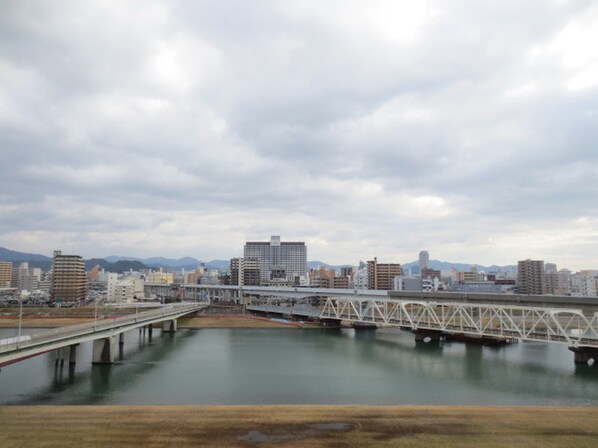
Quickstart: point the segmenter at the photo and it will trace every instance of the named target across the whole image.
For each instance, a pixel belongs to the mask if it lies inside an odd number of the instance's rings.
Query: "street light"
[[[18,332],[17,343],[17,350],[20,346],[21,333],[22,325],[22,318],[23,304],[21,300],[15,297],[16,298],[14,299],[18,301],[20,305],[19,322]]]
[[[98,302],[97,297],[95,297],[94,302],[95,307],[94,318],[94,331],[98,330],[97,329],[97,304]]]

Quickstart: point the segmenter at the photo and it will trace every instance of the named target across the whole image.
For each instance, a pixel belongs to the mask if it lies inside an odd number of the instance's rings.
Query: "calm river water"
[[[114,365],[91,365],[91,343],[84,344],[78,349],[76,369],[69,370],[68,359],[63,369],[55,369],[55,355],[50,353],[2,368],[0,375],[0,404],[92,404],[103,405],[126,404],[362,404],[523,405],[598,405],[598,366],[575,366],[572,353],[563,344],[521,343],[499,348],[494,348],[451,342],[442,343],[440,347],[416,346],[413,334],[397,330],[359,331],[350,330],[244,329],[180,330],[175,334],[163,334],[155,330],[152,339],[140,338],[137,332],[127,332],[123,351]],[[15,334],[15,330],[0,329],[0,338]]]

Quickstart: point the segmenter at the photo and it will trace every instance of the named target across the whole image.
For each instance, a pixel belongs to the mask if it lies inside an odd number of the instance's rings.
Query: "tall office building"
[[[391,263],[383,264],[378,262],[375,256],[373,261],[367,261],[367,267],[368,289],[379,290],[392,290],[394,286],[394,278],[400,276],[401,276],[401,265],[397,263]]]
[[[428,251],[422,250],[419,254],[419,263],[420,273],[425,270],[428,269],[429,265],[429,255]]]
[[[0,288],[8,288],[11,286],[12,270],[12,263],[5,261],[0,261]]]
[[[69,302],[78,301],[86,298],[88,287],[84,261],[82,257],[77,255],[63,255],[61,251],[54,251],[52,270],[52,279],[50,295],[51,301],[64,301]]]
[[[280,236],[272,236],[270,242],[246,242],[244,249],[244,259],[255,258],[259,260],[260,270],[260,281],[262,285],[277,284],[293,284],[298,285],[300,282],[300,277],[306,276],[307,270],[306,266],[307,260],[307,254],[306,247],[304,242],[281,242]]]
[[[528,260],[518,261],[517,285],[519,294],[544,294],[546,288],[544,264],[544,260],[534,260],[526,259]]]

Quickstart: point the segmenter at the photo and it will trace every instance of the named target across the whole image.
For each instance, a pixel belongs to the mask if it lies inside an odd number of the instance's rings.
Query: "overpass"
[[[14,337],[0,340],[0,367],[50,351],[57,350],[62,357],[62,350],[68,347],[70,351],[69,356],[69,362],[74,363],[77,346],[84,342],[93,341],[93,363],[114,363],[116,338],[118,336],[120,345],[124,343],[124,333],[131,330],[138,329],[143,330],[147,328],[151,329],[154,324],[163,323],[163,332],[175,332],[177,328],[177,319],[181,317],[195,312],[205,307],[207,303],[193,303],[195,304],[171,305],[155,310],[147,311],[121,317],[42,331],[29,336]]]
[[[249,311],[292,316],[305,319],[318,319],[322,321],[347,321],[357,325],[370,326],[393,326],[413,330],[417,341],[428,340],[437,341],[447,336],[472,340],[504,341],[519,340],[567,344],[570,350],[574,352],[576,362],[598,361],[598,298],[543,295],[531,295],[389,291],[291,287],[232,286],[217,285],[180,285],[180,289],[187,299],[231,300],[244,304]],[[320,305],[312,306],[305,302],[311,298],[317,298]],[[146,292],[152,293],[153,285],[146,285]]]

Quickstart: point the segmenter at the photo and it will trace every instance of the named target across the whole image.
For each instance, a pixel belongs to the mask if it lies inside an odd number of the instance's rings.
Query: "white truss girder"
[[[588,317],[579,309],[552,308],[514,305],[434,302],[406,300],[386,300],[359,297],[361,298],[327,298],[319,318],[340,319],[344,320],[375,323],[380,325],[408,327],[414,330],[431,330],[449,333],[459,333],[480,337],[492,337],[515,338],[524,340],[565,343],[571,346],[598,347],[598,313]]]

